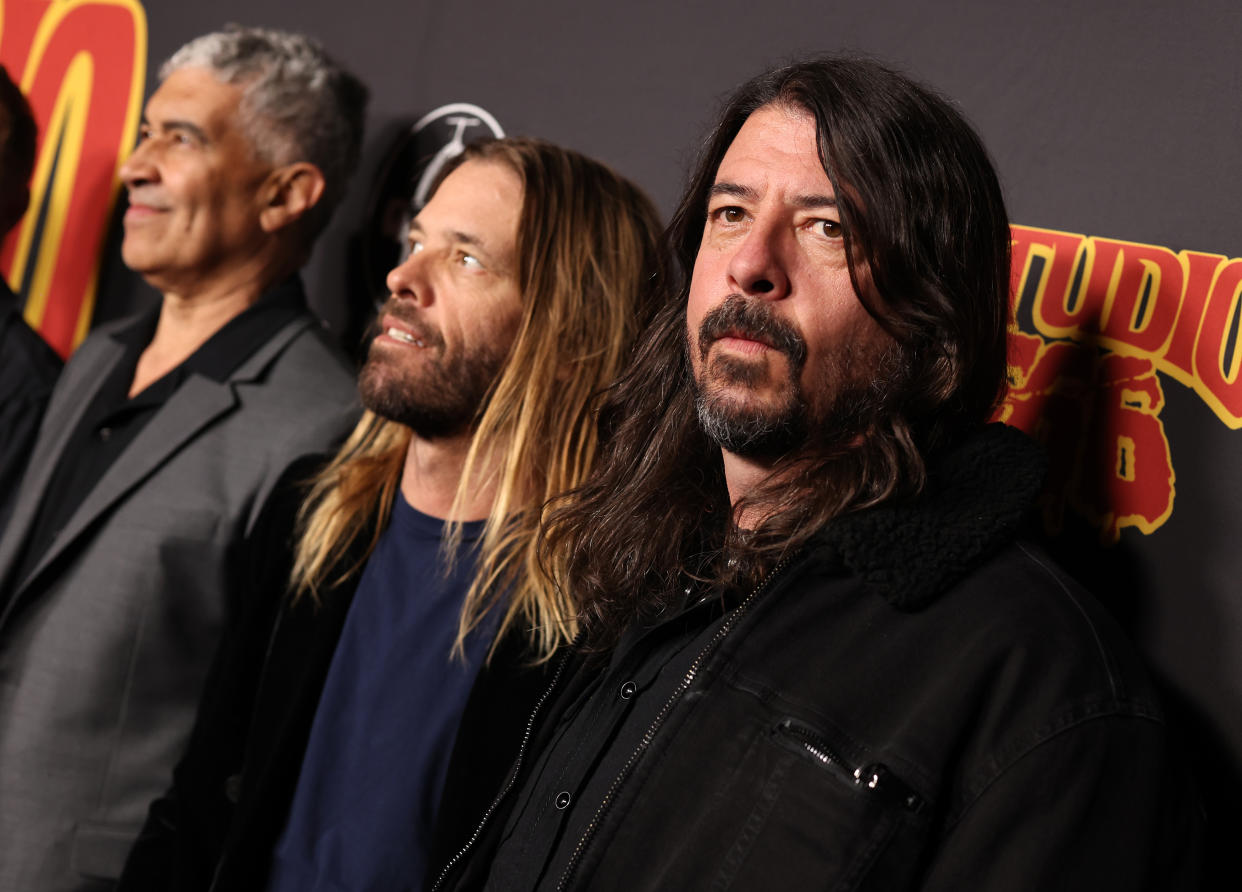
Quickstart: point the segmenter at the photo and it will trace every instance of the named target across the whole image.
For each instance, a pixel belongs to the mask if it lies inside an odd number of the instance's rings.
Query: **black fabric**
[[[293,544],[290,537],[306,484],[329,457],[312,455],[292,464],[278,483],[248,542],[250,574],[231,588],[226,624],[207,679],[185,756],[174,770],[173,784],[166,795],[152,804],[147,820],[131,852],[118,886],[123,889],[206,889],[229,824],[240,785],[240,754],[254,706],[257,674],[266,654],[273,623],[289,578]]]
[[[243,362],[282,328],[306,312],[306,301],[299,277],[293,277],[265,292],[259,300],[222,326],[183,362],[134,396],[128,395],[139,358],[154,336],[160,312],[158,306],[137,318],[134,324],[116,332],[113,336],[123,349],[122,360],[113,366],[93,403],[82,416],[51,478],[26,542],[17,579],[23,579],[33,570],[58,533],[90,491],[146,425],[191,375],[199,374],[222,383]]]
[[[169,793],[152,805],[145,827],[130,855],[119,884],[118,892],[258,892],[265,889],[271,855],[287,818],[320,696],[361,572],[356,571],[323,593],[318,604],[305,597],[292,602],[270,572],[242,594],[247,608],[237,612],[237,623],[225,634],[210,675],[186,755],[177,766]],[[505,637],[474,683],[450,761],[431,858],[436,865],[464,846],[477,815],[494,794],[511,763],[531,704],[545,685],[550,663],[533,664],[528,654],[526,635],[518,632]],[[326,579],[334,579],[357,564],[372,531],[366,529]]]
[[[63,364],[59,356],[24,320],[16,298],[5,281],[0,277],[0,534],[6,525],[47,404]]]
[[[1016,531],[1039,477],[1034,448],[1023,436],[993,427],[935,464],[933,485],[915,502],[843,517],[739,606],[722,612],[701,603],[659,627],[632,634],[604,669],[583,663],[546,711],[513,789],[482,824],[478,841],[440,888],[461,890],[811,888],[890,890],[1195,889],[1200,814],[1171,745],[1155,693],[1129,643],[1103,610]]]
[[[1043,481],[1046,464],[1044,457],[1019,430],[998,424],[988,426],[959,447],[937,456],[929,464],[928,486],[917,501],[845,515],[831,523],[818,538],[825,555],[832,553],[863,580],[869,589],[903,610],[918,610],[984,558],[1018,534]]]

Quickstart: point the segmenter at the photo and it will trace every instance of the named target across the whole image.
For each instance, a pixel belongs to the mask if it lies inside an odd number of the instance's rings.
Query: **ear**
[[[294,223],[312,208],[321,199],[326,184],[323,174],[318,167],[308,162],[298,162],[277,168],[270,174],[261,191],[263,205],[260,215],[260,224],[265,232],[275,232]]]

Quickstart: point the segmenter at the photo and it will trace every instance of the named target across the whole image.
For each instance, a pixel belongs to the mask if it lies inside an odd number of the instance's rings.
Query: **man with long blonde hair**
[[[493,789],[520,734],[499,732],[522,714],[547,657],[576,631],[572,608],[539,571],[535,536],[545,501],[582,481],[595,456],[597,433],[590,397],[614,379],[649,315],[645,296],[656,265],[657,214],[644,194],[601,164],[541,141],[505,139],[472,145],[452,164],[410,226],[409,255],[387,278],[390,291],[358,386],[368,411],[335,458],[315,479],[301,513],[291,589],[269,647],[261,614],[234,635],[219,657],[191,750],[178,770],[173,794],[157,803],[121,888],[205,888],[218,852],[213,889],[418,888],[440,819],[440,846],[456,846],[454,815]],[[441,795],[451,757],[467,765],[458,788]],[[469,697],[470,732],[453,748]],[[255,669],[267,648],[260,683],[253,694]]]

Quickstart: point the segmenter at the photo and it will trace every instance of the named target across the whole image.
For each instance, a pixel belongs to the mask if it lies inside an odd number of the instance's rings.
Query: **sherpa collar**
[[[912,502],[877,507],[836,518],[815,538],[816,551],[860,576],[867,587],[901,610],[913,611],[922,607],[1015,536],[1041,486],[1046,465],[1041,450],[1024,433],[1001,424],[990,424],[955,448],[930,463],[925,491]]]

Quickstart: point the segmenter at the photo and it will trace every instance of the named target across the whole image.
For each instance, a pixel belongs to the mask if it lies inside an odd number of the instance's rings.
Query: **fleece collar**
[[[861,578],[866,586],[901,610],[914,611],[927,604],[1016,535],[1041,486],[1046,464],[1039,446],[1018,430],[991,423],[929,464],[927,484],[922,494],[912,501],[878,507],[839,517],[828,525],[814,541],[817,555],[841,564]]]

